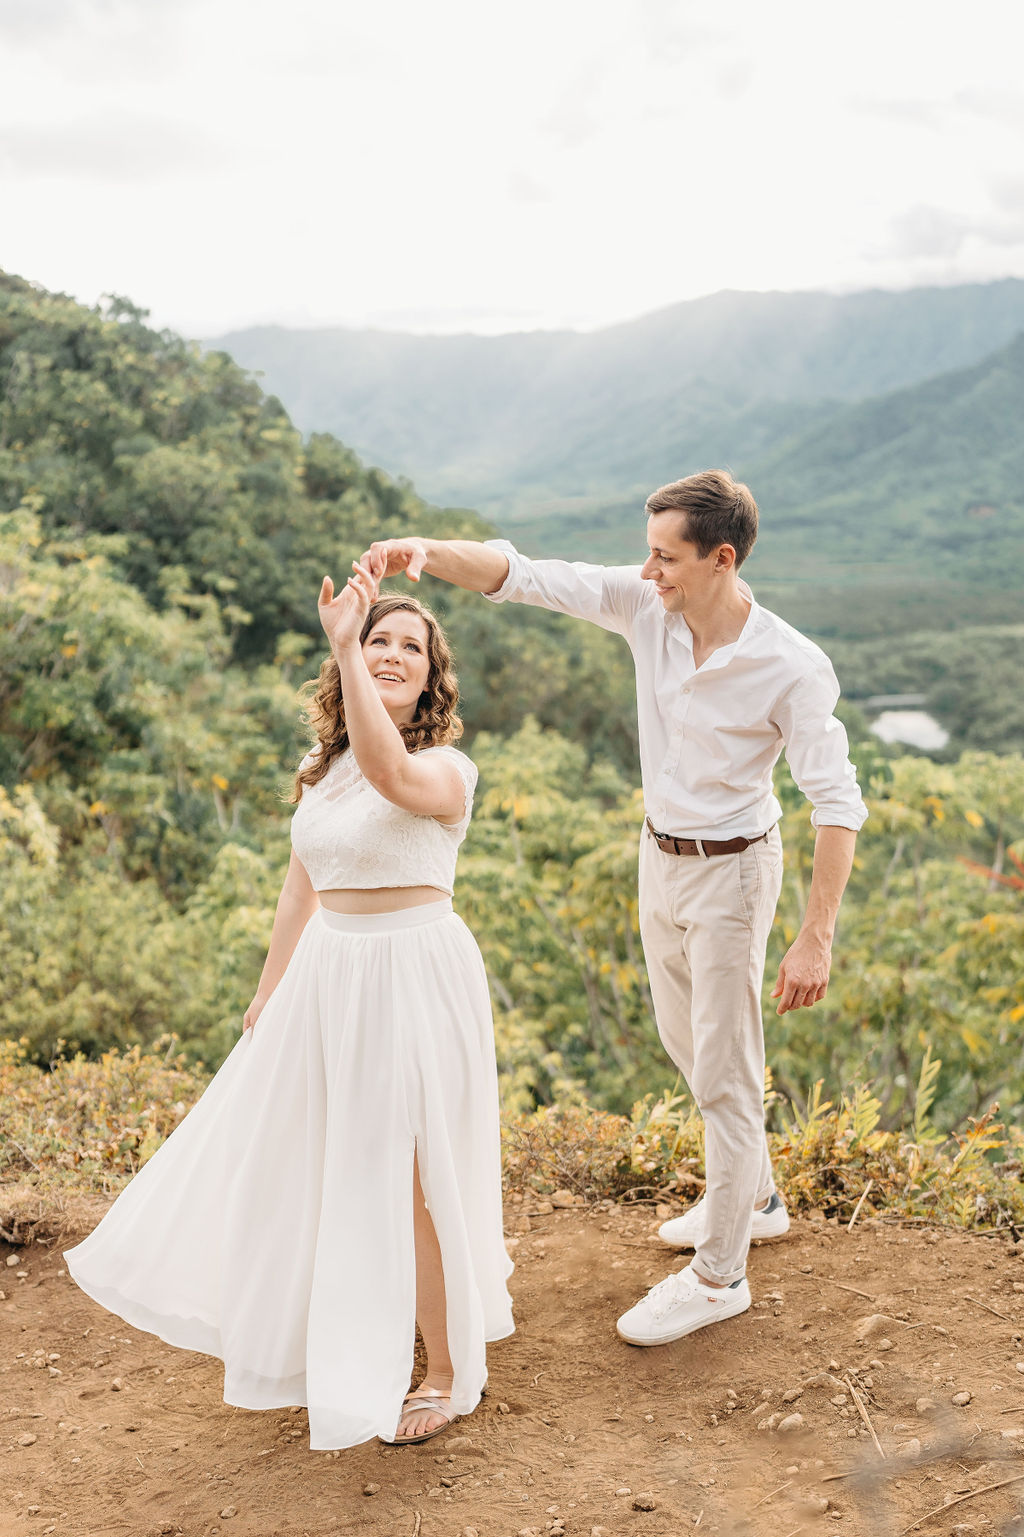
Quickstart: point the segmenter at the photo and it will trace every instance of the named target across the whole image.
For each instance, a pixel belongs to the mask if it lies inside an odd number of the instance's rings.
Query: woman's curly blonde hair
[[[463,724],[457,713],[459,693],[451,650],[435,614],[415,598],[392,593],[372,603],[360,634],[361,645],[382,618],[400,609],[421,616],[427,628],[428,680],[418,700],[413,722],[398,727],[409,751],[457,742],[463,732]],[[307,715],[320,747],[312,762],[297,771],[291,801],[298,802],[305,786],[313,786],[323,778],[333,761],[349,746],[340,671],[332,654],[323,661],[317,680],[310,680],[299,693],[308,697]]]

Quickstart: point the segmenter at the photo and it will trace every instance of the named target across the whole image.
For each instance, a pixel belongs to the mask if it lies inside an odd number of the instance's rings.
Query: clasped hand
[[[371,605],[379,595],[379,583],[363,563],[353,561],[353,574],[340,592],[335,595],[333,581],[328,575],[324,577],[318,600],[318,610],[322,626],[333,652],[359,645],[363,626]]]

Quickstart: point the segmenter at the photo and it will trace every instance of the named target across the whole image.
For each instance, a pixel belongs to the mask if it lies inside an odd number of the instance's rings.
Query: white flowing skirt
[[[243,1033],[194,1107],[121,1193],[89,1237],[63,1253],[71,1276],[90,1297],[134,1326],[181,1348],[217,1355],[224,1363],[224,1400],[245,1409],[308,1405],[311,1450],[337,1449],[395,1432],[410,1379],[415,1336],[415,1267],[412,1206],[414,1153],[442,1255],[450,1352],[454,1367],[453,1412],[471,1413],[486,1382],[485,1342],[510,1335],[514,1327],[506,1281],[513,1268],[503,1241],[497,1080],[491,1010],[483,961],[473,936],[447,900],[397,912],[353,917],[318,909],[252,1031]]]

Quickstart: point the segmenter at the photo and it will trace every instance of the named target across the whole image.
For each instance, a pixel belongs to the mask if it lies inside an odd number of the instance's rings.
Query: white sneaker
[[[745,1277],[729,1286],[718,1288],[706,1284],[688,1267],[656,1284],[643,1299],[619,1318],[616,1331],[624,1340],[635,1345],[650,1346],[674,1341],[703,1327],[736,1315],[751,1308],[750,1287]]]
[[[680,1217],[666,1221],[658,1228],[658,1235],[667,1244],[680,1249],[695,1249],[706,1239],[706,1204],[703,1198]],[[779,1238],[787,1233],[790,1225],[788,1213],[777,1192],[773,1192],[767,1207],[753,1212],[751,1241],[761,1241]]]

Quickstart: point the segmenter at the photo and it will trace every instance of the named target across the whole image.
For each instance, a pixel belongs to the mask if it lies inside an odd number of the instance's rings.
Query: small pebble
[[[804,1390],[799,1387],[787,1389],[782,1395],[782,1400],[785,1404],[794,1402],[801,1397]]]
[[[37,1440],[36,1435],[29,1432],[26,1432],[18,1437],[18,1445],[25,1447],[35,1444]]]
[[[884,1352],[891,1351],[894,1347],[892,1341],[887,1338],[883,1338],[877,1341],[877,1349]]]
[[[499,1402],[496,1407],[499,1414],[507,1415],[511,1412],[510,1407],[507,1403]]]
[[[639,1511],[653,1511],[656,1507],[656,1502],[652,1495],[648,1493],[644,1493],[635,1497],[633,1501],[633,1509]]]
[[[898,1451],[903,1455],[909,1457],[919,1457],[921,1454],[921,1443],[919,1438],[914,1437],[903,1443],[898,1447]]]
[[[951,1403],[956,1406],[961,1407],[965,1406],[971,1402],[972,1396],[971,1392],[964,1390],[953,1394],[951,1398]]]
[[[363,1486],[363,1491],[364,1496],[372,1496],[380,1492],[380,1485],[374,1482],[370,1482]],[[442,1483],[445,1481],[442,1478]]]
[[[125,1385],[123,1379],[119,1378],[116,1378],[111,1381],[110,1385],[111,1391],[118,1392],[123,1390]]]
[[[624,1486],[616,1489],[614,1494],[618,1497],[625,1497],[631,1495],[632,1492],[630,1488]]]
[[[1024,1374],[1024,1361],[1020,1361],[1016,1363],[1016,1372]]]
[[[220,1517],[223,1519],[228,1519],[234,1517],[237,1513],[237,1507],[230,1505],[223,1508],[220,1512]]]
[[[804,1417],[799,1413],[793,1413],[779,1421],[777,1428],[780,1433],[789,1433],[797,1431],[803,1428],[804,1424]]]

